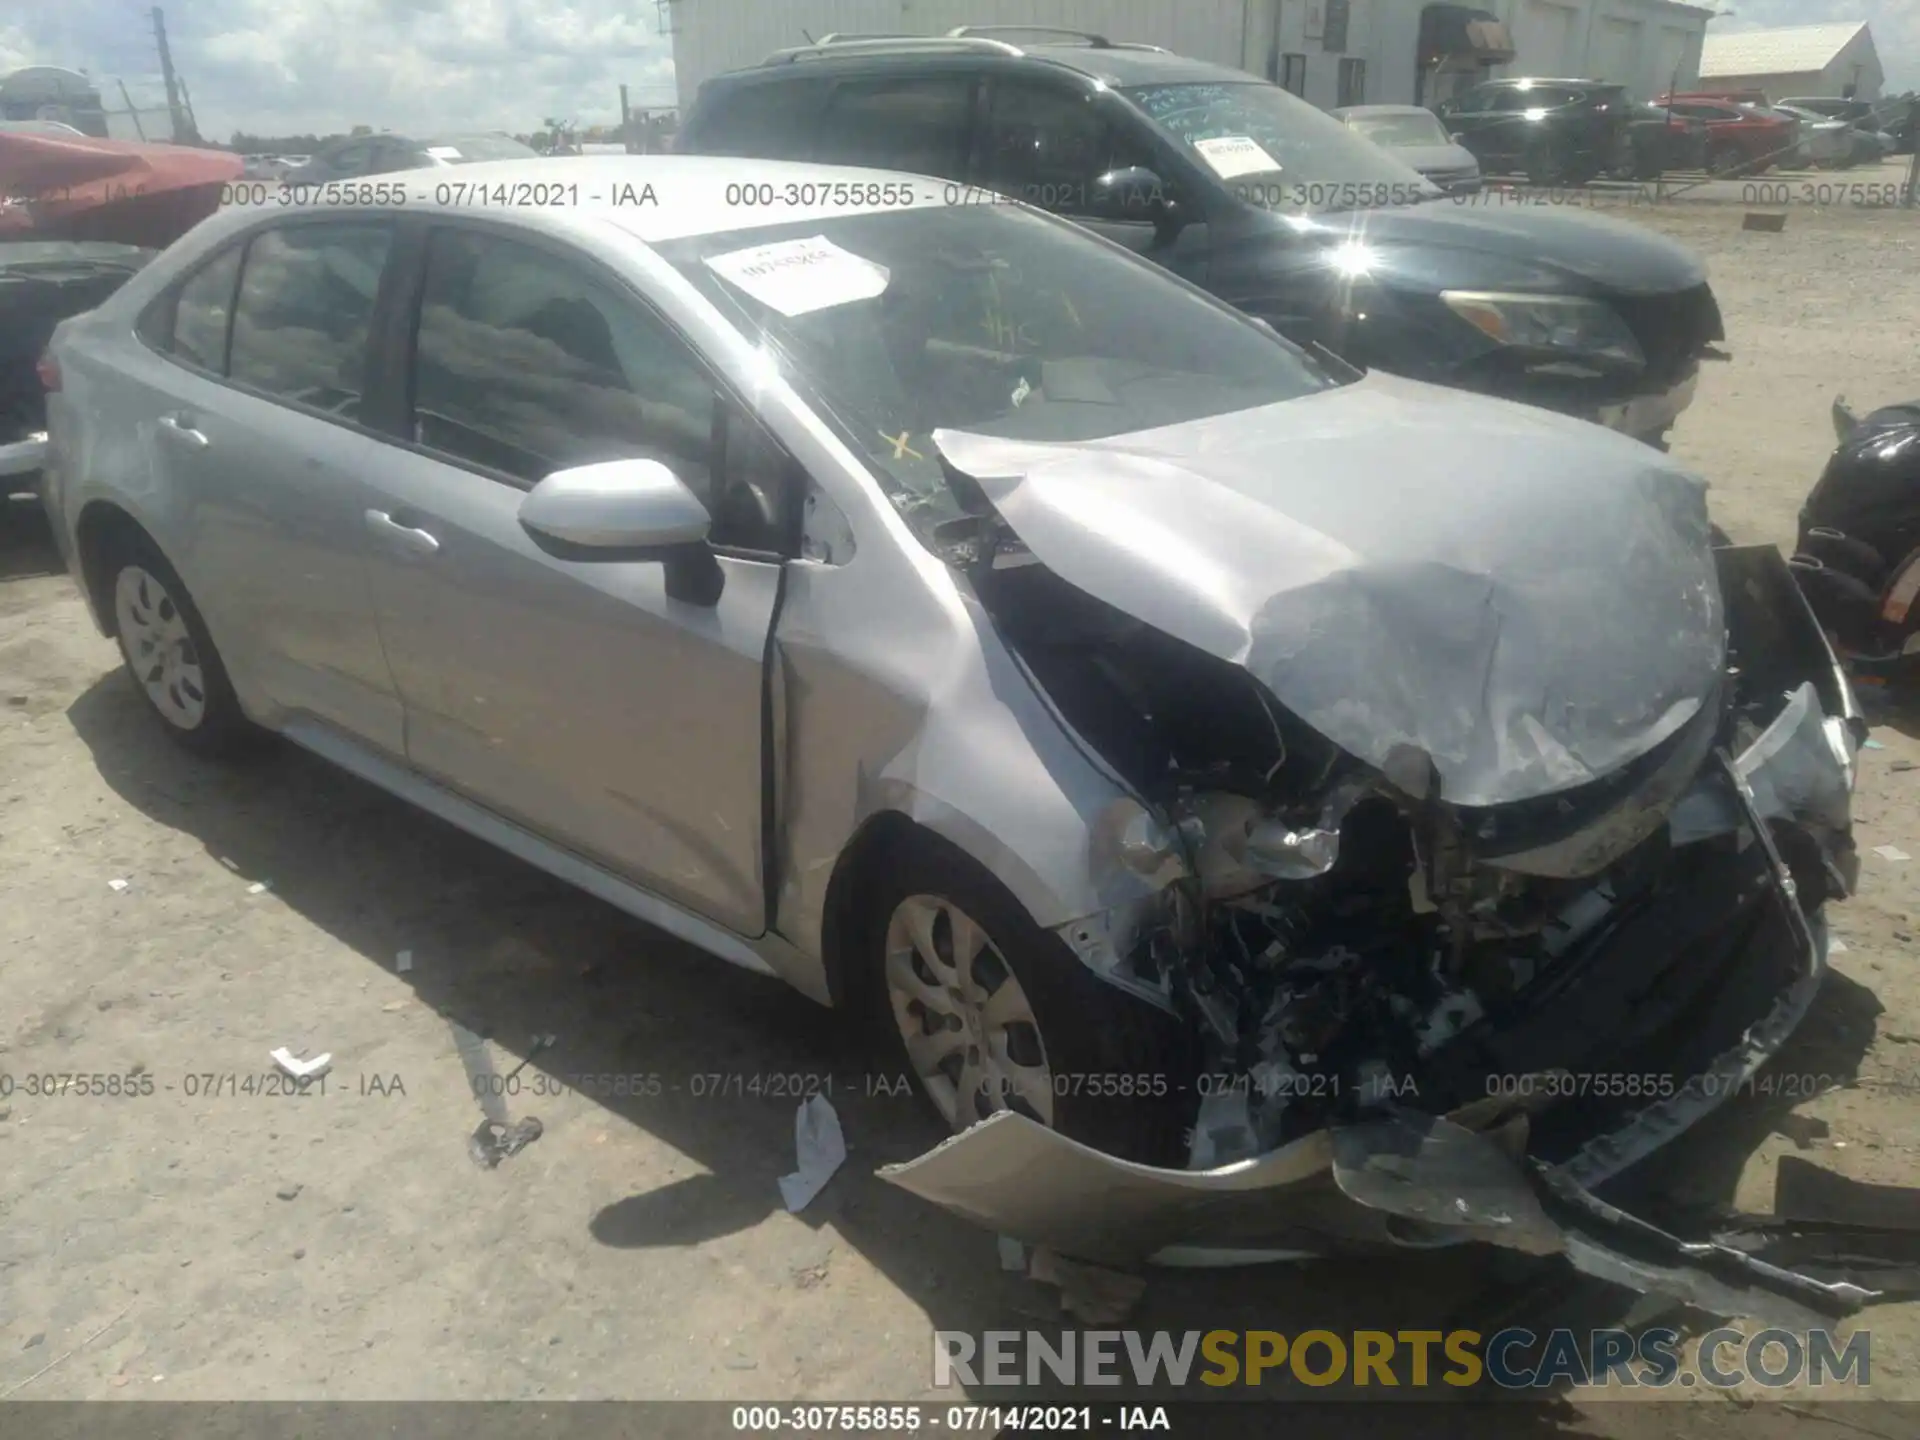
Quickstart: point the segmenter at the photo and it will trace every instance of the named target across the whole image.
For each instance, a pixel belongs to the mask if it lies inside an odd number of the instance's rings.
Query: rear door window
[[[389,225],[355,220],[294,225],[262,231],[247,247],[233,322],[229,377],[275,397],[355,420],[365,388],[371,319],[393,233]]]
[[[966,150],[975,81],[965,75],[924,75],[908,80],[847,81],[838,85],[830,98],[814,159],[826,162],[905,171],[955,180],[964,180]]]
[[[827,94],[827,82],[818,80],[740,86],[716,98],[692,139],[691,152],[713,155],[798,160],[811,159],[815,131]]]
[[[225,373],[227,340],[242,249],[236,245],[197,269],[180,288],[172,306],[170,334],[152,334],[148,337],[159,347],[185,363],[218,375]]]

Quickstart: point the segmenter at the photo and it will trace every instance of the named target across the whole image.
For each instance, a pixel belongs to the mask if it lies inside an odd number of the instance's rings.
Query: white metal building
[[[1359,103],[1429,103],[1489,75],[1534,75],[1604,79],[1627,85],[1642,99],[1695,84],[1709,10],[1668,0],[1481,0],[1472,7],[1415,0],[666,0],[680,104],[687,108],[700,84],[715,74],[760,63],[770,52],[833,33],[941,34],[961,24],[1067,26],[1121,40],[1158,44],[1185,56],[1239,68],[1272,79],[1322,107]]]
[[[1872,101],[1881,98],[1884,75],[1867,22],[1852,22],[1712,34],[1706,41],[1700,69],[1702,84],[1718,89],[1758,89],[1775,99],[1790,96],[1830,96]]]

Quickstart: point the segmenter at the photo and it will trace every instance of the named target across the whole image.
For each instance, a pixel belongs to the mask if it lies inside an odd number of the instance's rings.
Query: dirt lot
[[[909,1101],[869,1090],[864,1059],[832,1017],[778,987],[720,965],[288,748],[235,769],[190,762],[158,733],[57,565],[37,510],[16,504],[0,524],[0,1063],[16,1086],[0,1110],[0,1389],[32,1398],[910,1397],[929,1393],[931,1331],[1057,1325],[1053,1293],[998,1268],[994,1241],[873,1179],[874,1166],[920,1152],[936,1137]],[[1713,366],[1676,433],[1676,452],[1712,480],[1719,521],[1739,540],[1790,540],[1795,509],[1832,445],[1826,410],[1836,391],[1867,404],[1912,398],[1920,279],[1914,214],[1792,208],[1783,235],[1742,233],[1738,208],[1704,205],[1630,211],[1707,253],[1727,318],[1732,362]],[[1650,1189],[1768,1209],[1775,1158],[1793,1151],[1863,1180],[1920,1183],[1920,995],[1912,930],[1920,861],[1888,862],[1865,848],[1893,843],[1920,857],[1920,742],[1891,724],[1877,730],[1857,798],[1864,890],[1835,920],[1848,948],[1772,1088],[1726,1112],[1645,1180]],[[1155,1276],[1134,1323],[1142,1328],[1393,1328],[1491,1320],[1478,1257]],[[710,1092],[713,1074],[828,1076],[853,1154],[821,1198],[797,1217],[782,1210],[775,1179],[794,1166],[792,1100]],[[537,1114],[545,1135],[491,1172],[468,1159],[466,1141],[480,1118],[449,1022],[487,1036],[502,1074],[554,1035],[519,1075],[513,1115]],[[1577,1399],[1548,1427],[1597,1434],[1708,1432],[1758,1419],[1717,1400],[1651,1426],[1624,1407]],[[1920,1304],[1870,1310],[1875,1392],[1920,1398]],[[334,1056],[324,1095],[246,1094],[278,1045]],[[151,1096],[26,1096],[28,1074],[151,1075]],[[660,1076],[657,1096],[542,1094],[552,1076]]]

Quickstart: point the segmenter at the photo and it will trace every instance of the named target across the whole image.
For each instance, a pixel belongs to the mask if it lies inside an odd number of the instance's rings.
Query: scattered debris
[[[1004,1271],[1015,1273],[1023,1273],[1027,1268],[1027,1258],[1025,1248],[1021,1242],[1009,1236],[999,1235],[997,1241],[1000,1268]]]
[[[1908,853],[1898,847],[1891,845],[1872,846],[1872,852],[1889,861],[1905,861],[1912,858]]]
[[[301,1193],[303,1186],[299,1183],[287,1183],[276,1190],[276,1198],[283,1201],[290,1201],[296,1198]]]
[[[297,1248],[292,1252],[292,1257],[295,1261],[304,1259],[306,1252],[303,1247]]]
[[[272,887],[270,881],[259,881],[248,885],[247,894],[256,895],[268,892]]]
[[[1786,211],[1771,213],[1747,212],[1744,217],[1742,227],[1743,231],[1779,234],[1784,232],[1787,218]]]
[[[1849,948],[1844,940],[1836,936],[1830,936],[1828,946],[1829,954],[1843,954],[1848,952]]]
[[[46,1337],[44,1332],[35,1332],[25,1343],[22,1349],[31,1349],[36,1347],[43,1343]]]
[[[313,1078],[322,1074],[330,1067],[331,1061],[330,1051],[312,1059],[299,1058],[292,1054],[287,1047],[281,1046],[270,1052],[270,1056],[283,1071],[295,1079]]]
[[[108,881],[110,889],[117,893],[125,892],[129,888],[130,880],[123,878],[113,878]]]
[[[1028,1274],[1034,1281],[1059,1288],[1062,1310],[1088,1324],[1117,1324],[1130,1316],[1144,1292],[1146,1280],[1142,1277],[1067,1258],[1047,1248],[1035,1248]]]
[[[1916,762],[1909,760],[1899,759],[1892,762],[1891,769],[1895,772],[1905,772],[1915,770]]]
[[[396,957],[395,965],[396,973],[409,973],[413,967],[413,954],[411,949],[399,951]]]
[[[809,1097],[796,1111],[795,1132],[798,1169],[794,1173],[780,1177],[779,1188],[788,1212],[797,1212],[805,1208],[819,1193],[848,1156],[837,1112],[823,1095],[816,1094]]]
[[[535,1117],[529,1116],[508,1125],[491,1119],[483,1120],[469,1139],[469,1155],[481,1168],[492,1169],[538,1139],[543,1133],[542,1123]]]
[[[406,1002],[401,1000],[396,1000],[383,1005],[381,1008],[384,1013],[394,1013],[406,1008]]]
[[[1863,744],[1862,748],[1872,750],[1883,750],[1886,748],[1883,743],[1872,739],[1867,739]]]

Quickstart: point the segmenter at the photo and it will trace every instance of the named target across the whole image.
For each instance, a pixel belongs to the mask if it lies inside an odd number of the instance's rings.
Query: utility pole
[[[174,69],[167,40],[162,9],[156,5],[150,12],[165,86],[172,129],[172,139],[176,142],[194,138],[192,123],[187,117],[181,102],[179,82]]]
[[[620,136],[626,153],[634,153],[633,139],[630,127],[631,121],[628,86],[623,82],[619,87],[621,123]]]

